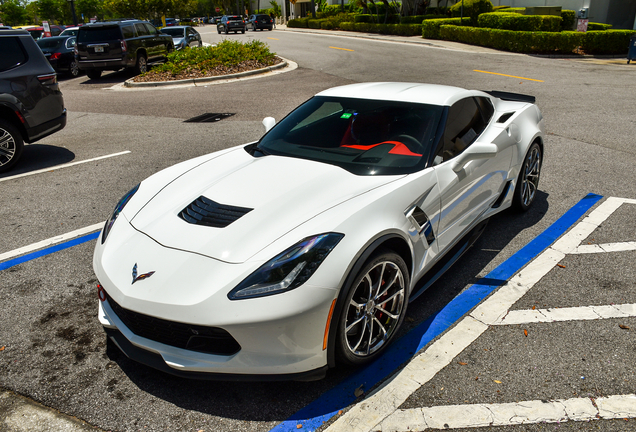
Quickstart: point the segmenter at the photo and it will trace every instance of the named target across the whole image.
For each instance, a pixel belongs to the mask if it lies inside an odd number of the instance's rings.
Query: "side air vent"
[[[179,213],[179,217],[189,223],[211,227],[222,228],[226,227],[246,214],[253,210],[253,209],[220,204],[203,196],[201,196],[194,201]]]
[[[502,115],[497,121],[497,123],[504,123],[512,117],[515,113],[516,112],[510,112]]]

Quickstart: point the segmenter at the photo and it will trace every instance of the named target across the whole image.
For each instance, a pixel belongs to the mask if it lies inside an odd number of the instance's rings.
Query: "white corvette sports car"
[[[94,269],[99,281],[99,318],[110,339],[131,359],[179,376],[228,379],[317,379],[338,362],[357,365],[372,361],[384,352],[404,319],[408,302],[418,296],[474,241],[490,216],[512,206],[525,211],[535,200],[543,153],[544,123],[533,97],[509,93],[470,91],[454,87],[409,83],[362,83],[330,89],[317,94],[276,124],[273,118],[263,120],[267,133],[257,142],[238,146],[183,162],[151,176],[123,197],[106,223],[94,252]]]

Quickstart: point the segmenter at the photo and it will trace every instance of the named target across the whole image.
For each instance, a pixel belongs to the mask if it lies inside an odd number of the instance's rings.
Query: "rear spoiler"
[[[534,104],[536,102],[536,98],[534,96],[515,93],[498,91],[483,91],[489,94],[494,97],[504,100],[509,101],[532,103]]]

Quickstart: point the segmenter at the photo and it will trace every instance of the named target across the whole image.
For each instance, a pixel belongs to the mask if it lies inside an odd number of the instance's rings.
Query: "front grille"
[[[222,228],[226,227],[233,222],[253,210],[253,209],[220,204],[205,197],[201,196],[179,213],[179,217],[192,224],[202,225],[211,227]]]
[[[106,292],[106,298],[111,308],[123,323],[136,335],[164,344],[201,353],[220,355],[232,355],[238,352],[241,348],[237,341],[226,331],[220,328],[200,326],[174,322],[153,317],[128,310],[118,305]]]

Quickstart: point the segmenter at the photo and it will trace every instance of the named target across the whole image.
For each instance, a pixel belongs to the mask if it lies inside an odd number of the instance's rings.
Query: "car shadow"
[[[82,75],[83,81],[79,83],[82,85],[94,85],[113,84],[117,84],[122,83],[127,80],[135,76],[134,72],[130,69],[124,69],[117,71],[104,71],[99,79],[91,79],[86,75]]]
[[[235,382],[191,380],[176,377],[153,369],[130,360],[111,341],[108,345],[106,354],[140,390],[184,409],[219,417],[246,421],[277,422],[288,419],[329,390],[341,384],[345,390],[333,397],[323,396],[320,404],[315,404],[310,411],[303,410],[301,417],[308,418],[336,412],[353,401],[353,395],[359,384],[365,384],[360,377],[369,376],[377,365],[372,364],[364,368],[338,367],[329,371],[324,379],[311,382]],[[546,193],[539,191],[530,210],[522,214],[509,210],[493,216],[481,237],[453,266],[453,271],[447,272],[416,300],[409,305],[407,316],[394,344],[400,352],[397,356],[407,361],[417,351],[418,343],[429,328],[431,319],[469,285],[478,281],[481,272],[519,233],[541,221],[549,209]],[[389,377],[399,360],[391,366],[382,366],[378,376]],[[365,395],[373,388],[368,381],[364,387]],[[397,354],[389,349],[385,356],[392,356]],[[496,281],[496,285],[503,285],[506,281]],[[259,406],[257,410],[249,407]]]
[[[14,167],[7,172],[0,174],[0,178],[9,177],[42,169],[51,168],[55,166],[73,161],[75,158],[75,154],[66,148],[42,144],[29,144],[24,146],[23,152],[20,158]]]

